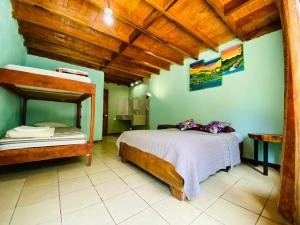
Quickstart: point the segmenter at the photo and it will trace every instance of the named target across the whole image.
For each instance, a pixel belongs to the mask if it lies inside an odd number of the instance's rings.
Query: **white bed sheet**
[[[197,131],[180,131],[177,129],[167,129],[163,130],[143,130],[129,131],[122,133],[117,142],[117,147],[122,142],[154,155],[171,163],[179,174],[184,178],[184,191],[188,199],[194,198],[200,194],[200,190],[199,183],[218,171],[227,167],[236,165],[240,163],[239,142],[237,135],[233,133],[227,133],[213,134]]]
[[[54,136],[50,138],[4,138],[0,139],[0,151],[14,149],[18,149],[34,147],[56,146],[65,145],[79,144],[83,144],[87,143],[87,139],[85,133],[80,130],[80,129],[68,127],[66,128],[56,128],[55,131]]]
[[[9,64],[4,67],[4,68],[14,70],[32,73],[40,75],[43,75],[48,76],[62,78],[77,81],[89,83],[91,83],[91,79],[87,77],[75,75],[64,73],[53,71],[29,67],[22,66]]]

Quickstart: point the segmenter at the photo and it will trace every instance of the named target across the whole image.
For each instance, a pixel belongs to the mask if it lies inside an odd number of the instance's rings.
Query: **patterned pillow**
[[[195,123],[193,119],[188,119],[190,120],[187,120],[178,124],[178,126],[181,131],[187,130],[196,129],[198,128],[198,124]]]
[[[211,133],[216,134],[222,132],[223,132],[224,128],[230,126],[231,124],[226,122],[214,121],[213,121],[207,125],[206,126],[206,131],[207,131]]]

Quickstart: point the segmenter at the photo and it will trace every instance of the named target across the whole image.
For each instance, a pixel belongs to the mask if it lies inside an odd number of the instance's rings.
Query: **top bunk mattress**
[[[17,65],[8,64],[3,68],[7,69],[20,71],[27,72],[39,75],[42,75],[54,77],[67,79],[77,81],[88,83],[91,83],[91,79],[87,77],[76,75],[65,73],[58,72],[54,71],[41,69],[30,67],[21,66]]]
[[[53,137],[49,138],[4,138],[0,139],[0,151],[7,150],[15,149],[30,148],[36,147],[57,146],[66,145],[79,144],[83,144],[87,143],[87,139],[85,133],[79,129],[77,128],[65,127],[67,128],[55,128],[55,132]]]

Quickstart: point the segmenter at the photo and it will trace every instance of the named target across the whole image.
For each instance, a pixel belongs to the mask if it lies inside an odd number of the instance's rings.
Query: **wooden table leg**
[[[263,174],[267,176],[268,176],[268,142],[263,142],[263,147],[264,153],[262,154],[264,154],[263,169]]]
[[[254,165],[257,166],[258,166],[258,140],[254,140]]]

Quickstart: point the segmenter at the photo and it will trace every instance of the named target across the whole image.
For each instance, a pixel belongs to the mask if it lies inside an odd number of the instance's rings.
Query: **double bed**
[[[187,198],[192,199],[200,194],[199,183],[215,173],[219,170],[234,166],[240,163],[240,150],[239,146],[242,141],[242,137],[235,132],[227,133],[212,134],[195,130],[183,131],[173,128],[169,129],[155,130],[143,130],[129,131],[122,133],[117,142],[117,144],[122,161],[130,161],[168,184],[173,196],[180,200]]]
[[[65,127],[55,128],[54,136],[50,138],[2,138],[0,141],[0,165],[5,165],[28,162],[52,159],[65,157],[82,156],[87,156],[87,165],[91,165],[93,144],[96,85],[91,82],[90,78],[81,76],[34,68],[15,65],[8,65],[4,68],[0,68],[0,85],[10,91],[21,97],[22,101],[22,125],[26,125],[27,107],[27,101],[31,99],[36,100],[52,101],[72,103],[77,105],[76,128]],[[81,113],[82,101],[91,98],[90,137],[88,141],[85,134],[80,130],[81,126]]]

